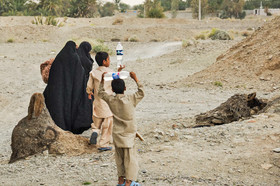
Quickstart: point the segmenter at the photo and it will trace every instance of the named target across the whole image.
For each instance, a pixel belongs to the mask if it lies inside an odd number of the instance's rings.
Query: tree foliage
[[[162,6],[161,5],[160,0],[146,0],[144,4],[145,17],[152,18],[163,18],[164,16],[163,10],[164,12],[164,10]]]
[[[120,3],[119,6],[120,12],[125,12],[130,9],[130,5],[124,3]]]
[[[245,17],[245,12],[243,12],[243,8],[245,3],[244,0],[224,0],[221,6],[222,13],[220,17],[223,18],[232,18],[232,17],[241,19]]]
[[[37,3],[31,0],[0,0],[0,16],[15,15],[39,16],[50,16],[61,17],[65,16],[74,17],[95,17],[99,15],[98,8],[102,12],[102,16],[107,15],[113,15],[115,8],[110,13],[108,10],[111,5],[106,4],[104,5],[98,5],[95,0],[41,0]]]
[[[70,3],[70,7],[67,15],[71,17],[94,17],[94,16],[97,12],[96,0],[71,0]]]
[[[213,14],[217,14],[221,7],[221,5],[223,1],[224,0],[211,0],[209,1],[208,2],[208,13]]]
[[[274,8],[280,8],[280,1],[278,0],[248,0],[246,1],[245,2],[244,9],[248,10],[252,10],[257,8],[261,8],[260,7],[262,1],[262,5],[263,7]]]
[[[0,15],[24,15],[25,13],[26,8],[26,4],[27,0],[0,0]]]
[[[199,15],[199,0],[192,0],[191,3],[192,13],[192,17],[198,19]],[[201,0],[201,18],[204,18],[207,13],[208,5],[208,0]]]
[[[189,7],[190,7],[190,2],[189,4],[190,0],[184,1],[183,0],[179,0],[179,8],[178,6],[179,10],[184,10]]]
[[[98,10],[101,17],[109,16],[113,16],[114,15],[114,11],[118,9],[116,5],[116,4],[109,2],[105,3],[103,6],[99,7],[99,8]]]
[[[179,0],[172,0],[171,4],[171,8],[172,18],[175,18],[177,15],[177,11],[179,8]]]

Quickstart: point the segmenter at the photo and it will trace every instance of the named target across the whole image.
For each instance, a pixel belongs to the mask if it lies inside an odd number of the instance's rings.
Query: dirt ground
[[[258,97],[269,99],[279,95],[279,89],[262,88],[263,81],[258,81],[257,87],[245,86],[241,83],[227,79],[229,86],[214,86],[204,81],[210,78],[213,83],[215,74],[226,74],[226,70],[222,73],[216,67],[211,72],[212,65],[220,55],[227,53],[231,47],[247,39],[241,35],[245,31],[251,33],[271,21],[272,17],[249,17],[244,20],[231,20],[209,19],[200,21],[185,19],[140,19],[117,16],[112,18],[78,19],[67,19],[62,27],[30,24],[34,17],[0,17],[0,124],[2,129],[0,133],[0,185],[82,185],[88,182],[92,185],[116,185],[117,181],[114,151],[110,152],[97,153],[71,157],[67,156],[55,156],[45,152],[8,165],[11,152],[11,132],[20,119],[27,115],[27,109],[31,95],[36,92],[43,92],[45,85],[41,79],[39,67],[41,63],[57,54],[68,40],[72,39],[76,41],[89,40],[103,40],[113,52],[118,43],[110,40],[120,39],[124,47],[124,59],[127,71],[135,71],[139,78],[144,84],[146,93],[145,97],[136,110],[139,133],[145,138],[145,142],[136,141],[138,150],[140,167],[138,181],[143,185],[280,185],[280,154],[272,151],[280,146],[280,115],[276,113],[266,113],[254,116],[253,118],[213,127],[197,128],[188,128],[194,121],[194,116],[198,114],[215,108],[235,93],[249,93],[256,91]],[[182,47],[182,40],[188,40],[203,32],[210,32],[212,28],[216,28],[227,31],[234,36],[234,40],[227,41],[199,40],[194,44],[186,48]],[[134,91],[137,87],[131,79],[127,79],[127,93]],[[132,36],[136,36],[140,42],[129,42],[125,41]],[[116,69],[116,57],[111,55],[112,68]],[[118,19],[122,20],[122,24],[112,24]],[[81,135],[90,137],[90,130]],[[203,81],[195,76],[203,76]],[[242,80],[242,73],[237,77]],[[206,69],[209,73],[200,72]],[[14,41],[8,43],[9,38]],[[233,69],[228,68],[229,72]]]

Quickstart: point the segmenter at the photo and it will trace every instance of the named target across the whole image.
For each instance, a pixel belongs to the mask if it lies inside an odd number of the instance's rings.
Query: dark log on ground
[[[84,153],[90,153],[97,152],[95,145],[89,145],[89,139],[72,133],[61,129],[55,124],[50,115],[45,105],[44,98],[41,93],[34,93],[31,98],[30,103],[28,109],[28,115],[21,120],[18,123],[13,130],[12,137],[12,142],[11,146],[12,150],[12,154],[10,158],[10,164],[17,160],[22,159],[35,154],[48,150],[49,154],[59,154],[76,155],[80,155]]]
[[[207,112],[195,116],[196,120],[196,124],[191,127],[196,127],[211,126],[224,124],[233,122],[234,121],[238,121],[239,119],[246,118],[250,117],[251,115],[259,113],[267,104],[265,101],[256,98],[256,93],[251,93],[253,94],[236,94],[231,97],[225,102],[216,108]]]

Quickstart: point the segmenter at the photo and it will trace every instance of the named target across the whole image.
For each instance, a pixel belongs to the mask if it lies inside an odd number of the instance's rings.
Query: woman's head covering
[[[88,80],[89,74],[92,69],[93,59],[91,57],[90,52],[92,48],[90,43],[86,41],[82,42],[79,46],[78,51],[79,58],[80,56],[81,63],[85,71],[86,77],[87,81]]]
[[[81,133],[89,128],[92,122],[91,113],[92,109],[91,102],[87,97],[86,90],[86,81],[85,72],[81,64],[80,58],[78,56],[75,42],[69,40],[64,47],[59,53],[52,64],[50,71],[49,76],[48,84],[44,91],[45,102],[48,109],[52,118],[56,124],[62,129],[70,131],[74,133]]]

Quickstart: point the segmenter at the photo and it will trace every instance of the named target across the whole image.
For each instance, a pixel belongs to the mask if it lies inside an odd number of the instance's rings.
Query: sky
[[[140,4],[143,4],[145,0],[121,0],[121,3],[124,3],[129,5],[132,6]],[[106,2],[114,2],[114,0],[103,0]]]

